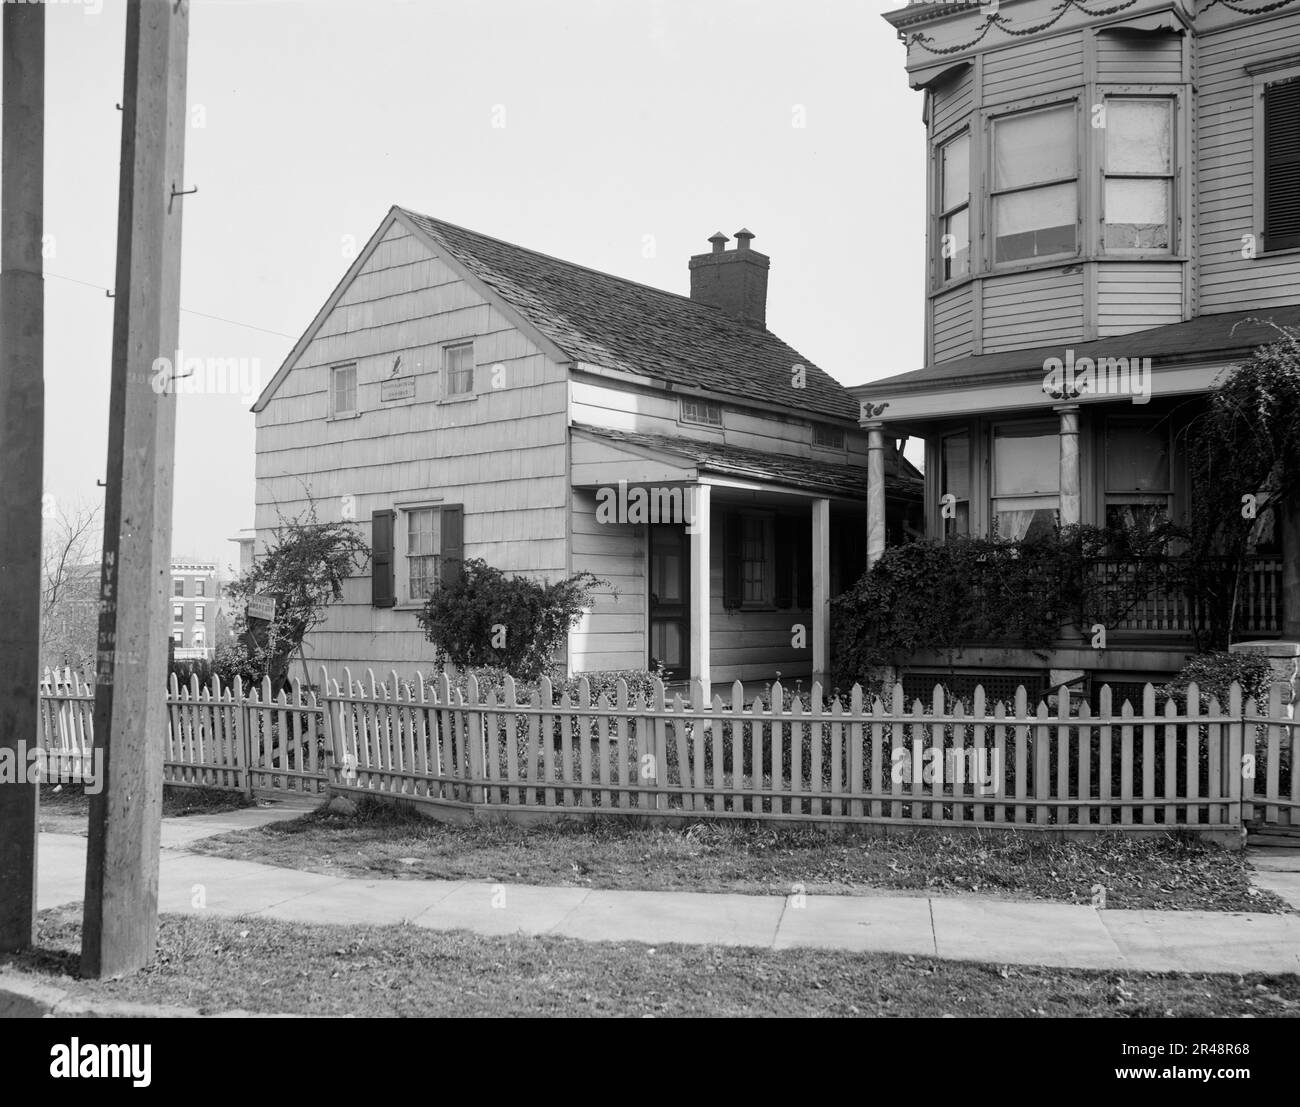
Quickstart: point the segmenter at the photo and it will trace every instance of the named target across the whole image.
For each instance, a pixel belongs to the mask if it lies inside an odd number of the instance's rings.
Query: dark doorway
[[[658,663],[663,663],[670,680],[688,680],[690,669],[690,595],[689,570],[690,558],[689,539],[684,526],[656,525],[648,527],[649,541],[649,622],[648,626],[650,663],[652,668]]]

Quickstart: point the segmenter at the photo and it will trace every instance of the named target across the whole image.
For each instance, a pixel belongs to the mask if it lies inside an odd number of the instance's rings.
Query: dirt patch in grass
[[[1300,1015],[1300,980],[1297,976],[1152,974],[999,966],[895,955],[813,950],[773,951],[725,947],[599,943],[548,937],[494,937],[414,927],[313,926],[262,919],[164,915],[161,920],[157,964],[118,981],[73,981],[80,952],[80,905],[41,912],[36,950],[6,960],[10,967],[99,999],[192,1006],[210,1012],[241,1008],[249,1011],[371,1016],[718,1016],[1199,1017]]]
[[[954,834],[915,832],[882,837],[748,824],[698,824],[681,829],[638,827],[620,820],[583,819],[530,828],[496,821],[457,825],[434,822],[409,809],[362,798],[355,815],[342,816],[319,809],[297,819],[205,839],[192,845],[196,852],[330,874],[375,878],[482,880],[606,889],[674,890],[787,895],[797,885],[817,894],[851,894],[872,888],[921,893],[954,893],[1071,903],[1092,903],[1094,887],[1104,886],[1107,908],[1283,912],[1289,909],[1277,896],[1251,887],[1245,856],[1187,838],[1106,836],[1061,842],[1013,832]]]
[[[41,785],[39,827],[40,831],[85,836],[87,832],[90,803],[90,797],[80,784],[47,785]],[[223,813],[252,806],[252,802],[241,793],[211,788],[164,785],[162,816],[169,817]]]

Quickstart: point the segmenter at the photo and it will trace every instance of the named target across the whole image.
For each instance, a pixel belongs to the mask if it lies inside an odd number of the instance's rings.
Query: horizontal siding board
[[[1081,85],[1083,81],[1083,53],[1081,32],[1076,31],[1037,41],[1019,42],[1009,48],[988,51],[984,60],[984,105],[1012,102],[1065,90]]]
[[[1081,272],[1067,273],[1053,269],[1021,274],[1008,274],[983,281],[982,335],[984,352],[1024,348],[1081,338],[1083,327],[1083,289]]]

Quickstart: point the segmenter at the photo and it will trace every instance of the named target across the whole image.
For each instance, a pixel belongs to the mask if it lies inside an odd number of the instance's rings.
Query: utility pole
[[[188,15],[186,0],[129,0],[127,11],[117,265],[94,730],[97,749],[103,749],[104,786],[91,803],[81,969],[83,976],[103,978],[137,970],[152,961],[156,947],[166,665],[166,643],[175,425],[175,394],[171,387],[154,389],[156,359],[176,357],[178,334]]]
[[[0,952],[17,952],[32,944],[36,910],[38,783],[27,780],[26,750],[37,743],[40,620],[44,404],[43,355],[44,316],[42,262],[43,213],[45,8],[43,4],[3,4],[3,103],[0,132],[3,178],[0,182],[0,455],[5,461],[0,491],[0,758],[8,759],[13,776],[0,785]]]

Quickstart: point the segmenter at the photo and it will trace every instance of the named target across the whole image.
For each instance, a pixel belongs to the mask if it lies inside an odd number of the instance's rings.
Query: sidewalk
[[[483,934],[545,934],[589,940],[740,945],[777,949],[813,947],[920,955],[998,963],[1147,971],[1300,973],[1300,915],[1105,910],[1063,904],[892,894],[793,897],[596,890],[458,881],[370,880],[338,877],[192,854],[184,848],[198,837],[301,814],[300,808],[257,808],[230,814],[164,820],[159,905],[161,912],[261,916],[313,924],[411,924],[437,929],[466,929]],[[46,833],[39,838],[39,905],[42,909],[81,900],[84,886],[85,838]]]

